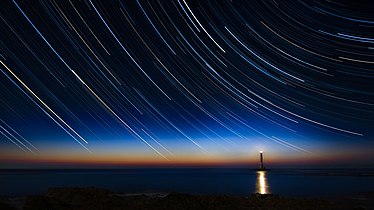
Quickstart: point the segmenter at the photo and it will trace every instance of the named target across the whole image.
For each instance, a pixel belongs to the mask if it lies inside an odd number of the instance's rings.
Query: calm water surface
[[[370,191],[374,191],[374,170],[311,170],[289,169],[275,170],[260,172],[248,169],[221,169],[183,169],[179,168],[177,169],[129,169],[107,170],[0,170],[0,195],[14,196],[46,193],[48,188],[53,187],[84,187],[91,186],[108,189],[113,191],[125,193],[138,192],[178,192],[198,194],[217,194],[248,195],[252,193],[260,193],[264,194],[269,193],[287,196],[327,196],[334,195],[351,194]]]

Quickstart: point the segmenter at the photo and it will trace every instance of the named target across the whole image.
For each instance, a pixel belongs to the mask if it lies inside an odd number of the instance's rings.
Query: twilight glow
[[[365,13],[365,5],[352,5],[348,7],[325,1],[286,2],[264,1],[190,1],[186,0],[154,1],[135,0],[131,1],[35,1],[0,1],[0,168],[20,167],[121,166],[164,165],[253,165],[258,163],[258,151],[264,150],[268,165],[295,165],[374,166],[374,39],[373,35],[374,19],[371,12]]]

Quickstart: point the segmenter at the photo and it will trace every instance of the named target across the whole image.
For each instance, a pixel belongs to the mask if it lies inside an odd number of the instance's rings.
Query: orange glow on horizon
[[[168,156],[169,161],[150,151],[129,150],[125,151],[114,150],[102,151],[98,150],[92,154],[83,152],[79,150],[52,150],[41,152],[37,154],[22,154],[11,150],[5,151],[0,154],[0,168],[33,167],[78,167],[148,167],[195,167],[217,167],[223,166],[226,167],[235,166],[253,168],[258,168],[259,162],[259,151],[263,148],[255,148],[245,153],[204,153],[200,151],[182,151]],[[346,152],[342,153],[329,153],[321,151],[321,154],[314,154],[279,152],[267,147],[264,162],[267,168],[286,167],[320,166],[329,165],[338,165],[342,163],[358,163],[363,159],[371,156],[370,151],[362,151],[359,153]]]
[[[258,153],[245,156],[234,156],[204,155],[205,154],[198,155],[194,154],[188,155],[175,155],[168,161],[154,154],[117,154],[100,153],[95,154],[75,153],[67,155],[63,153],[56,153],[29,155],[22,155],[9,153],[7,154],[0,154],[0,167],[4,168],[8,165],[35,165],[40,166],[47,165],[53,165],[54,167],[65,166],[63,167],[74,166],[110,167],[143,166],[182,166],[203,166],[246,166],[256,168],[259,162]],[[266,158],[265,163],[269,168],[280,165],[300,166],[303,165],[321,165],[331,162],[337,162],[343,158],[340,156],[332,156],[328,157],[324,156],[282,156],[281,154],[275,155],[269,154]]]

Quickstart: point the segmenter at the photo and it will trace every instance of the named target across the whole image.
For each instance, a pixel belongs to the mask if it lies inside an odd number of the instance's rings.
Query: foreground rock
[[[204,210],[229,209],[229,210],[244,209],[313,209],[371,209],[367,206],[361,207],[356,204],[348,203],[330,202],[326,200],[314,198],[285,198],[272,195],[264,195],[254,194],[248,197],[217,195],[194,195],[175,193],[171,193],[167,195],[159,194],[145,195],[134,195],[128,196],[114,193],[110,191],[96,188],[51,188],[46,195],[27,196],[23,208],[25,210],[91,210],[95,209],[102,210],[118,210],[123,209],[150,210],[154,209],[159,210],[163,209],[168,210],[195,210],[200,209]],[[4,202],[0,202],[0,209],[15,209]]]

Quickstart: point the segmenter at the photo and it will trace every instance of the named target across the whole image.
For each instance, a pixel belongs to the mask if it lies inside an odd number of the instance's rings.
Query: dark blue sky
[[[15,1],[1,2],[0,64],[0,148],[1,166],[6,167],[17,161],[25,162],[30,158],[36,162],[54,160],[84,162],[88,159],[103,162],[129,163],[163,161],[175,163],[190,162],[196,163],[245,162],[260,150],[266,150],[274,162],[306,163],[324,161],[334,163],[338,160],[351,165],[359,161],[365,166],[373,164],[374,136],[374,39],[372,29],[374,25],[373,8],[343,2],[339,3],[320,1],[297,1],[290,3],[270,1],[138,1],[85,1],[27,2]]]

